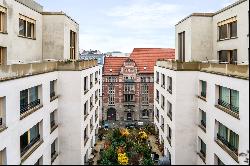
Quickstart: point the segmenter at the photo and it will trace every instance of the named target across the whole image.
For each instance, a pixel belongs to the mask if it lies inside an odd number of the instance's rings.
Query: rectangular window
[[[156,90],[156,99],[159,104],[159,99],[160,97],[159,92],[160,91]]]
[[[76,58],[76,33],[72,31],[70,31],[70,59],[75,60]]]
[[[0,129],[5,126],[5,98],[4,97],[0,97]]]
[[[25,16],[21,15],[19,17],[19,34],[21,37],[32,38],[30,39],[35,39],[35,27],[36,21]]]
[[[162,99],[161,103],[161,106],[164,111],[165,107],[165,98],[162,94],[161,99]]]
[[[168,106],[168,113],[167,114],[171,121],[172,119],[172,102],[171,104],[168,100],[167,104]]]
[[[230,37],[233,38],[237,37],[237,21],[233,22],[229,24],[230,28]]]
[[[4,48],[2,47],[0,47],[0,66],[4,64]]]
[[[34,87],[33,87],[29,89],[24,90],[20,92],[20,113],[21,115],[27,112],[27,111],[31,110],[35,108],[41,104],[41,102],[39,98],[38,90],[38,86]]]
[[[178,34],[178,51],[179,53],[178,57],[180,61],[185,62],[185,31]]]
[[[159,72],[156,72],[156,83],[159,84],[159,79],[160,75],[159,77]]]
[[[238,156],[239,142],[239,135],[232,131],[222,124],[218,122],[218,130],[217,139],[229,149]]]
[[[167,132],[168,130],[167,135],[167,139],[170,145],[171,145],[172,139],[172,130],[168,124],[167,126]]]
[[[200,126],[204,129],[206,129],[206,112],[204,112],[204,111],[200,109]]]
[[[215,161],[214,165],[225,165],[216,154],[215,156]]]
[[[90,88],[94,87],[93,86],[93,74],[91,74],[90,77]]]
[[[236,17],[234,17],[229,19],[228,19],[219,23],[218,24],[218,30],[219,36],[218,34],[219,40],[223,40],[232,38],[236,38],[237,36],[237,21]]]
[[[172,77],[168,77],[167,80],[168,87],[167,91],[171,94],[172,94]]]
[[[33,165],[43,165],[43,155],[42,157],[38,159],[36,163]]]
[[[162,81],[161,85],[164,89],[165,87],[165,76],[166,75],[162,74],[162,79],[161,83]]]
[[[88,114],[88,101],[86,101],[86,103],[84,105],[84,116],[86,117]],[[86,119],[86,118],[85,117],[85,119]]]
[[[84,92],[87,93],[88,89],[88,77],[84,77]]]
[[[7,29],[7,23],[6,25],[7,21],[7,8],[0,6],[0,33],[5,33]]]
[[[109,88],[109,105],[114,105],[115,103],[115,86],[114,85],[110,85]]]
[[[221,63],[236,64],[237,64],[237,59],[238,61],[237,54],[237,50],[222,50],[218,52],[219,56],[219,62]]]
[[[142,104],[148,104],[149,102],[148,91],[149,93],[148,88],[149,88],[147,84],[142,84],[141,89],[142,100]]]
[[[219,86],[219,94],[218,105],[219,105],[234,112],[234,113],[239,114],[239,92],[235,90],[230,89],[225,87]]]
[[[54,162],[58,155],[58,140],[56,139],[51,145],[51,164]]]
[[[201,89],[200,93],[200,97],[204,98],[205,100],[207,96],[207,82],[206,81],[202,81],[201,79],[200,84],[200,91]]]
[[[89,138],[88,137],[88,125],[84,130],[84,140],[85,144],[86,144]]]
[[[31,148],[32,148],[33,145],[40,140],[39,125],[39,123],[33,127],[28,131],[21,136],[20,137],[20,144],[21,156],[22,156]]]
[[[221,40],[229,38],[228,37],[228,25],[226,24],[219,27],[219,39]]]
[[[201,157],[205,160],[206,156],[206,144],[202,141],[204,140],[200,139],[200,153]]]
[[[50,81],[50,100],[52,100],[56,98],[56,86],[57,80],[52,80],[54,81]]]
[[[56,129],[57,124],[56,120],[57,122],[57,111],[56,110],[50,114],[50,122],[51,132],[55,129]]]
[[[1,151],[0,152],[0,165],[6,165],[6,160],[5,162],[6,154],[6,150],[5,149]]]

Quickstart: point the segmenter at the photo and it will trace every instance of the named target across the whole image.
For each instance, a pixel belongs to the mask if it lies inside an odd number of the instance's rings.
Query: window
[[[117,81],[118,80],[114,77],[108,77],[107,79],[107,83],[108,82],[112,83]]]
[[[56,98],[56,85],[57,81],[55,80],[53,81],[51,81],[50,84],[50,99],[51,101]]]
[[[84,105],[84,112],[85,120],[88,114],[88,100]]]
[[[88,89],[88,77],[84,77],[84,89],[85,95],[87,93]]]
[[[148,104],[149,102],[148,91],[149,93],[148,88],[149,88],[147,84],[142,84],[141,89],[142,100],[142,104]]]
[[[6,155],[5,157],[6,153],[6,150],[5,149],[1,151],[0,152],[0,165],[6,165],[6,160],[5,162]]]
[[[0,33],[5,33],[7,29],[7,23],[6,25],[7,21],[7,16],[6,12],[7,14],[7,9],[4,7],[0,6]]]
[[[179,54],[178,57],[179,55],[179,60],[183,62],[185,62],[185,31],[178,34],[178,50]]]
[[[161,99],[162,99],[161,102],[161,106],[164,111],[165,107],[165,98],[162,94]]]
[[[156,118],[159,119],[159,111],[156,107]]]
[[[97,103],[98,99],[98,90],[96,90],[95,93],[95,103]]]
[[[171,166],[171,157],[172,159],[171,154],[169,150],[167,150],[167,155],[169,159],[170,163]]]
[[[56,110],[50,114],[50,123],[51,131],[52,133],[54,129],[55,130],[57,126],[56,119],[57,121],[57,111]]]
[[[54,162],[58,155],[58,140],[56,139],[51,145],[51,164]]]
[[[88,137],[88,125],[84,130],[84,138],[85,146],[89,138]]]
[[[170,145],[171,145],[172,135],[172,130],[168,124],[167,126],[167,132],[168,130],[167,135],[167,139]]]
[[[21,115],[27,112],[27,111],[31,110],[35,108],[41,104],[39,97],[38,90],[39,89],[37,85],[36,87],[33,87],[29,89],[24,90],[20,92],[20,113]]]
[[[159,99],[160,97],[159,92],[160,91],[156,90],[156,99],[159,104]]]
[[[200,126],[204,131],[206,128],[206,112],[204,112],[204,111],[200,109]]]
[[[124,83],[124,91],[127,93],[133,93],[134,95],[135,91],[135,85],[134,84],[130,84],[126,83],[125,85]]]
[[[227,20],[223,21],[219,23],[218,22],[219,40],[223,40],[232,38],[236,38],[237,36],[237,22],[236,17],[232,17],[234,18],[231,18]]]
[[[109,88],[109,105],[114,105],[115,103],[115,89],[114,85],[110,85]]]
[[[5,126],[5,98],[4,97],[0,97],[0,129]]]
[[[129,95],[131,94],[127,95],[128,94],[124,95],[125,97],[124,98],[125,102],[134,102],[135,101],[134,96],[135,95]]]
[[[90,90],[93,86],[93,74],[91,74],[90,77]]]
[[[206,99],[207,93],[206,94],[207,90],[207,82],[206,81],[202,81],[201,79],[200,84],[200,97],[204,98],[205,99]]]
[[[3,65],[5,65],[7,60],[6,57],[6,52],[7,54],[6,49],[5,47],[0,47],[0,66]]]
[[[92,110],[94,106],[93,101],[93,94],[90,99],[90,109]]]
[[[95,82],[97,85],[98,81],[98,72],[99,71],[95,72]]]
[[[19,36],[28,38],[35,39],[35,27],[36,21],[25,16],[21,15],[20,14],[19,21]]]
[[[218,105],[231,111],[236,114],[239,114],[239,92],[235,90],[230,89],[225,87],[219,86],[219,94]]]
[[[75,60],[76,58],[76,33],[72,31],[70,31],[70,59]]]
[[[221,141],[218,143],[221,143],[228,148],[225,150],[228,151],[228,150],[232,152],[236,155],[238,156],[239,140],[239,135],[232,131],[222,124],[218,122],[218,126],[217,141]]]
[[[33,127],[28,131],[21,136],[20,139],[20,143],[21,157],[24,156],[25,153],[31,148],[32,148],[33,145],[39,141],[41,137],[40,138],[39,127],[39,123]]]
[[[219,56],[219,62],[221,63],[236,64],[237,64],[237,50],[222,50],[218,52]]]
[[[167,80],[168,87],[167,91],[171,94],[172,94],[172,77],[168,77]]]
[[[159,77],[159,72],[156,72],[156,83],[159,84],[159,79],[160,75]]]
[[[171,121],[172,119],[172,102],[171,104],[168,100],[167,104],[168,108],[168,113],[167,114]]]
[[[162,74],[162,79],[161,83],[162,81],[161,85],[164,89],[165,87],[165,76],[166,75]]]
[[[149,111],[147,110],[143,110],[142,113],[142,117],[144,118],[148,118],[149,116]]]
[[[199,140],[200,148],[198,154],[199,152],[199,155],[204,162],[206,161],[206,145],[203,141],[203,140],[199,138]]]
[[[36,163],[33,165],[43,165],[43,155],[42,157],[38,159]]]
[[[213,165],[225,165],[216,154],[215,156],[215,164]]]

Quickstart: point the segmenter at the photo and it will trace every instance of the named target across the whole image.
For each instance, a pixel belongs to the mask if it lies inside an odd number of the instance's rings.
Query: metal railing
[[[217,139],[219,140],[227,147],[233,152],[237,155],[238,155],[238,148],[232,145],[229,141],[224,138],[225,137],[220,136],[220,134],[217,134]]]
[[[24,156],[26,152],[28,152],[30,148],[40,140],[40,135],[37,136],[37,137],[32,140],[31,141],[25,148],[21,149],[21,156]]]
[[[219,105],[228,109],[238,114],[239,114],[239,107],[237,107],[222,100],[223,99],[218,99],[218,103]]]
[[[23,114],[28,111],[36,107],[41,104],[40,99],[38,99],[28,104],[22,104],[21,102],[20,107],[20,114]]]

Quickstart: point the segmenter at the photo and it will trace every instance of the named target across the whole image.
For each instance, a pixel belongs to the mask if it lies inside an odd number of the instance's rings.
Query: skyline
[[[87,50],[92,49],[97,49],[103,52],[120,51],[128,53],[132,52],[133,48],[160,48],[158,47],[167,48],[175,48],[175,26],[178,22],[178,21],[195,12],[215,12],[220,9],[235,2],[235,0],[222,0],[219,2],[215,0],[198,1],[190,0],[187,3],[180,0],[175,1],[171,0],[156,0],[152,1],[148,0],[129,0],[125,1],[119,0],[108,0],[104,2],[81,0],[70,1],[66,0],[58,2],[60,0],[35,0],[44,7],[44,11],[62,11],[74,18],[80,25],[80,32],[79,36],[80,50],[83,49]]]

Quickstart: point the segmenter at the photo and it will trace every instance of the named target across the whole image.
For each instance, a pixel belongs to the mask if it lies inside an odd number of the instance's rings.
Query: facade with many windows
[[[155,103],[155,124],[165,149],[163,153],[171,159],[171,164],[218,165],[234,165],[245,164],[245,158],[239,154],[243,153],[247,153],[249,145],[249,78],[248,51],[248,10],[249,0],[241,0],[215,13],[200,14],[196,13],[186,18],[176,25],[176,49],[176,61],[158,61],[155,70],[155,94],[156,98]],[[169,78],[169,88],[164,86],[164,82],[168,82],[163,80]],[[229,51],[225,54],[220,52],[225,50]]]
[[[71,18],[64,13],[60,12],[43,12],[43,7],[32,0],[9,0],[7,1],[0,1],[0,165],[31,165],[86,164],[92,152],[95,143],[99,125],[100,102],[99,91],[101,90],[100,81],[101,79],[100,68],[95,60],[79,60],[78,42],[79,30],[79,25]]]
[[[174,59],[174,49],[153,49],[145,48],[146,49],[135,48],[133,52],[130,57],[105,57],[104,71],[103,76],[103,120],[114,121],[139,122],[143,122],[146,124],[153,122],[153,112],[154,96],[153,92],[154,86],[154,75],[153,69],[157,59]]]

